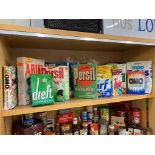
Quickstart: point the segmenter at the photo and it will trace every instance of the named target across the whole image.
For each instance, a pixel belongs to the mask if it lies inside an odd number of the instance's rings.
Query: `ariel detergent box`
[[[101,65],[103,66],[97,66],[97,85],[98,93],[98,97],[107,97],[112,96],[112,86],[111,82],[112,82],[111,66],[105,65]]]
[[[32,74],[30,77],[31,85],[30,83],[31,92],[31,96],[32,106],[36,106],[43,105],[52,104],[54,103],[54,99],[52,85],[52,76],[49,74]]]
[[[97,65],[95,64],[76,64],[78,65],[73,65],[74,77],[74,96],[78,98],[98,98],[97,89],[97,84],[96,71]]]
[[[137,71],[137,75],[138,73],[138,71],[144,72],[144,78],[145,78],[143,82],[145,82],[145,87],[144,85],[145,92],[146,93],[151,93],[152,91],[152,61],[139,61],[135,62],[128,62],[127,65],[127,71],[129,72],[133,71]],[[142,90],[139,89],[141,95],[141,91],[142,91],[142,95],[143,93],[144,90]],[[143,74],[142,72],[141,74]],[[142,76],[141,78],[143,78]],[[142,84],[143,86],[143,83]]]
[[[4,66],[3,70],[4,78],[3,84],[4,92],[4,110],[9,110],[14,108],[17,104],[17,85],[16,72],[16,68],[12,66]]]
[[[61,66],[53,67],[55,66],[51,66],[47,67],[42,67],[42,73],[45,74],[51,74],[52,76],[52,82],[54,94],[54,97],[55,101],[59,102],[63,102],[68,100],[70,96],[69,93],[69,67],[67,66]]]
[[[25,57],[18,57],[17,60],[17,67],[18,83],[18,105],[25,105],[30,104],[30,75],[33,74],[40,74],[41,72],[41,67],[44,66],[45,61],[40,59],[36,59]]]

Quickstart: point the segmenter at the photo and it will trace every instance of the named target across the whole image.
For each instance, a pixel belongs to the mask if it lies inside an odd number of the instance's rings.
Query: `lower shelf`
[[[70,99],[69,101],[65,102],[56,102],[55,104],[43,106],[36,107],[32,107],[31,105],[22,106],[18,106],[11,110],[3,110],[2,115],[6,117],[7,116],[14,116],[24,114],[33,113],[49,111],[52,111],[64,109],[75,108],[87,106],[97,105],[101,105],[111,103],[113,103],[125,101],[139,100],[142,99],[151,98],[155,97],[155,95],[151,94],[147,94],[143,95],[127,95],[112,97],[107,98],[91,99]]]

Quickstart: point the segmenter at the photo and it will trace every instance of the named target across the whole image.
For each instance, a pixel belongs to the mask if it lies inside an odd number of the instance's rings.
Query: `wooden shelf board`
[[[83,32],[69,31],[65,30],[61,30],[42,28],[36,28],[28,27],[13,25],[2,25],[4,24],[0,25],[0,36],[4,37],[7,41],[9,46],[13,48],[30,48],[55,49],[62,50],[60,49],[67,50],[92,50],[92,51],[96,50],[101,51],[105,50],[124,51],[127,49],[142,47],[148,44],[148,45],[152,44],[155,45],[155,39],[151,39],[137,38],[132,37],[116,36],[101,34]]]
[[[31,105],[22,106],[18,106],[11,110],[3,110],[2,114],[4,117],[9,116],[14,116],[24,114],[33,113],[49,111],[52,111],[64,109],[75,108],[87,106],[97,105],[101,105],[105,104],[114,103],[125,101],[139,100],[142,99],[151,98],[155,97],[155,95],[151,94],[147,94],[143,95],[127,95],[112,97],[108,98],[90,99],[72,99],[66,102],[54,103],[56,104],[50,105],[36,107],[32,107]]]

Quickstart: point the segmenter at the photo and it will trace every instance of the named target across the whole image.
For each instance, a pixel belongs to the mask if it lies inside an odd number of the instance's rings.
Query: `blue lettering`
[[[138,31],[145,31],[145,27],[143,30],[141,27],[141,19],[138,20],[139,23],[139,27]]]
[[[146,28],[148,32],[152,32],[153,30],[153,21],[151,19],[147,19],[146,22]],[[149,29],[149,25],[150,25],[150,28],[152,29]],[[149,24],[149,23],[150,23],[151,24]]]

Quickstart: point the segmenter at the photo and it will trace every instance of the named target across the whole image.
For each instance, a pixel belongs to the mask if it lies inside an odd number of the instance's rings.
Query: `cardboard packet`
[[[14,108],[17,104],[17,85],[16,72],[16,68],[12,66],[4,66],[3,71],[4,80],[3,84],[4,90],[4,110],[9,110]]]
[[[52,85],[52,76],[49,74],[33,74],[30,76],[30,80],[31,84],[30,83],[31,91],[31,98],[32,106],[37,106],[42,105],[53,104],[54,102],[53,90]]]
[[[63,102],[68,100],[70,96],[69,89],[69,70],[68,66],[61,66],[53,67],[55,66],[51,67],[53,66],[49,67],[42,67],[42,73],[45,74],[51,74],[52,76],[52,82],[53,86],[54,96],[55,101],[59,102]]]
[[[18,57],[17,60],[17,67],[18,83],[18,105],[26,105],[31,103],[30,98],[30,75],[33,74],[40,74],[41,72],[41,67],[44,66],[44,60],[39,59],[35,59],[26,57]]]
[[[98,97],[110,97],[112,94],[112,86],[111,82],[112,82],[111,66],[105,65],[101,66],[97,66],[97,83],[98,93]]]
[[[96,70],[96,66],[97,68],[96,64],[76,64],[78,65],[73,65],[74,75],[74,96],[78,98],[96,98],[98,97],[97,90],[97,85]]]

